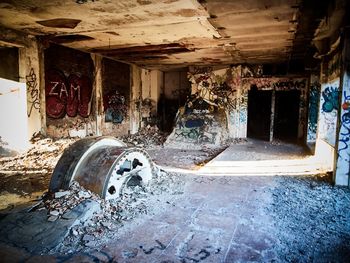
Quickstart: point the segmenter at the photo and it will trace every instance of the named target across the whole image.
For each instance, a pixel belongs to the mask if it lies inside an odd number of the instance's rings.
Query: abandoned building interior
[[[0,262],[307,262],[350,262],[350,2],[345,0],[205,0],[1,0],[0,5]]]

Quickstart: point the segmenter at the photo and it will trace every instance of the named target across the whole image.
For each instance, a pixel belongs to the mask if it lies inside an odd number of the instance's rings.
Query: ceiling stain
[[[192,17],[197,15],[197,10],[193,9],[181,9],[173,13],[175,15],[185,17]]]
[[[152,1],[146,0],[137,0],[137,2],[141,5],[147,5],[152,4]]]
[[[68,28],[73,29],[82,21],[77,19],[60,18],[56,18],[56,19],[45,20],[37,21],[35,22],[46,27],[59,28]]]
[[[104,33],[116,36],[120,36],[120,34],[116,32],[112,31],[108,31],[104,32]]]

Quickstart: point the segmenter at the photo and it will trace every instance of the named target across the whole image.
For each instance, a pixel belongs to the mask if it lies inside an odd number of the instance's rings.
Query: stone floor
[[[71,225],[78,223],[75,217],[70,222],[62,220],[54,223],[47,222],[45,211],[31,214],[25,213],[14,215],[15,210],[10,210],[10,214],[0,213],[0,262],[164,262],[192,263],[197,262],[350,262],[350,192],[348,188],[335,187],[324,178],[305,176],[292,177],[280,176],[230,176],[226,173],[201,175],[192,169],[191,174],[182,174],[184,187],[180,194],[155,195],[150,199],[146,199],[150,213],[142,214],[131,220],[121,222],[121,226],[102,237],[95,247],[86,247],[83,239],[75,241],[82,244],[78,250],[74,244],[63,252],[51,249],[51,245],[57,245],[70,230]],[[296,157],[307,158],[302,147],[282,144],[249,141],[241,144],[233,145],[217,157],[216,161],[246,160],[291,159]],[[175,154],[171,149],[160,147],[150,151],[153,158],[161,165],[169,166],[180,163],[180,168],[191,168],[195,164],[205,162],[213,157],[212,151],[202,152],[200,156],[194,152],[178,150]],[[4,174],[0,182],[1,191],[12,191],[18,195],[24,190],[28,192],[45,190],[48,176],[31,174],[25,176]],[[24,182],[31,187],[23,188]],[[85,212],[81,211],[80,215],[84,218]],[[37,230],[38,223],[42,231]],[[159,187],[169,187],[165,184]]]
[[[83,251],[66,254],[44,255],[36,255],[20,248],[3,243],[0,247],[0,258],[6,262],[112,262],[349,262],[350,254],[350,190],[332,186],[327,182],[313,178],[289,177],[219,177],[184,175],[186,183],[183,194],[174,197],[172,201],[167,201],[166,207],[155,213],[141,216],[119,229],[114,238],[95,248],[89,248]]]

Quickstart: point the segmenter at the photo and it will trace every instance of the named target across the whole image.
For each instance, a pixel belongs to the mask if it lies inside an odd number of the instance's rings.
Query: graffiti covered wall
[[[73,73],[72,73],[67,77],[62,71],[55,69],[51,69],[46,72],[45,76],[46,112],[47,116],[54,119],[62,118],[66,116],[71,117],[75,117],[78,115],[86,119],[91,113],[92,92],[92,84],[90,78],[86,76],[79,76]]]
[[[336,79],[329,83],[322,84],[321,87],[320,108],[319,115],[319,129],[318,138],[325,140],[329,144],[334,147],[335,146],[336,134],[337,120],[339,105],[338,99],[339,93],[339,84],[340,80]]]
[[[320,98],[321,86],[319,82],[319,78],[317,76],[313,75],[311,77],[309,95],[309,102],[308,119],[307,140],[308,143],[312,143],[316,141],[318,120],[319,106]]]
[[[83,137],[89,135],[93,135],[95,131],[95,116],[92,114],[94,106],[93,86],[94,72],[94,67],[90,55],[79,51],[55,45],[51,45],[45,52],[45,90],[47,131],[48,135],[54,137],[72,137],[76,136]]]
[[[103,135],[108,135],[119,136],[128,134],[130,127],[130,69],[129,65],[104,58],[102,61],[102,86],[103,100],[104,116],[102,130]]]
[[[345,73],[343,79],[343,92],[341,100],[341,114],[339,135],[338,146],[337,152],[338,152],[337,168],[336,175],[336,183],[342,185],[347,185],[349,184],[350,158],[350,147],[349,149],[350,143],[350,77],[349,73]]]
[[[230,138],[244,138],[247,136],[248,106],[248,92],[253,86],[260,90],[272,90],[279,91],[300,90],[299,120],[298,137],[301,138],[304,136],[307,124],[307,98],[308,82],[306,78],[287,78],[263,77],[262,67],[257,65],[253,66],[241,65],[231,67],[219,70],[214,70],[210,67],[202,68],[191,68],[188,76],[192,84],[192,94],[205,100],[220,108],[225,110],[227,117],[229,134]]]

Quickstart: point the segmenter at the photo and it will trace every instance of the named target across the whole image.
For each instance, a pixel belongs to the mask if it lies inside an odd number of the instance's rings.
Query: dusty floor
[[[7,196],[7,192],[26,200],[32,200],[46,191],[49,180],[50,165],[45,165],[47,172],[43,172],[40,162],[30,170],[12,169],[17,165],[9,160],[0,159],[3,171],[0,182],[1,197],[4,197],[3,207],[9,206],[0,216],[0,257],[4,262],[13,261],[37,262],[41,260],[65,262],[349,262],[350,254],[350,189],[331,186],[327,177],[241,176],[202,176],[186,174],[163,173],[148,186],[126,195],[115,203],[106,203],[95,197],[86,197],[87,201],[92,200],[95,204],[91,210],[96,209],[94,216],[84,214],[84,222],[74,226],[72,221],[61,219],[53,223],[47,221],[46,208],[33,212],[12,213],[17,209],[8,209],[17,204]],[[154,145],[148,150],[155,161],[166,166],[177,165],[181,168],[195,168],[213,158],[221,149],[201,151],[186,151],[170,149]],[[49,158],[42,158],[46,164],[54,163],[62,151],[59,146],[53,155],[48,151],[39,153]],[[29,156],[16,160],[21,164],[24,159],[28,161]],[[243,142],[244,147],[254,146],[249,142]],[[251,155],[258,157],[252,148]],[[293,148],[297,155],[300,148]],[[63,241],[57,242],[58,237]]]
[[[314,178],[288,177],[218,177],[181,175],[181,180],[174,180],[180,184],[176,192],[167,191],[144,195],[141,200],[145,208],[135,207],[139,213],[132,217],[119,220],[117,226],[101,233],[100,226],[84,225],[82,235],[70,234],[58,248],[46,252],[44,258],[9,244],[1,244],[0,256],[4,259],[25,259],[29,262],[36,262],[39,258],[47,260],[53,259],[65,262],[100,262],[347,262],[350,257],[350,189],[333,187],[326,181]],[[164,181],[158,183],[156,189],[168,184]]]

